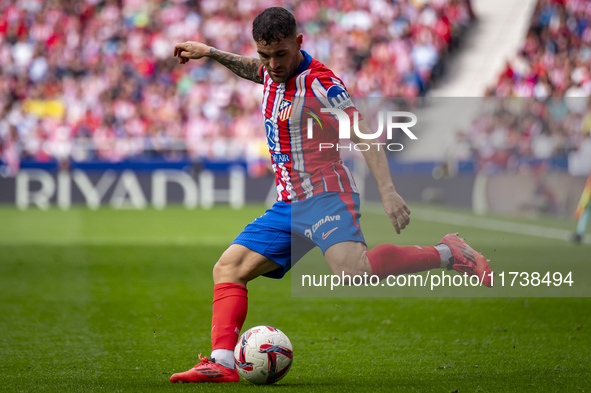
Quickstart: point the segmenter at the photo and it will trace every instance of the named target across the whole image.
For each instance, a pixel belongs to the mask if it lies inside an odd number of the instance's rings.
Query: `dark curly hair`
[[[281,41],[284,38],[291,37],[295,37],[297,33],[297,27],[295,18],[291,12],[281,7],[271,7],[261,12],[253,21],[252,35],[255,42],[259,42],[267,45]]]

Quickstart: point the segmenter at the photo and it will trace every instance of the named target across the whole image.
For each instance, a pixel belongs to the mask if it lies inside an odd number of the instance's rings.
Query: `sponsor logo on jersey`
[[[271,119],[266,119],[264,124],[265,124],[267,143],[268,146],[271,151],[275,150],[276,144],[275,138],[276,134],[276,126]]]
[[[279,153],[275,154],[272,154],[272,158],[274,163],[286,163],[291,161],[289,154],[284,154]]]
[[[328,215],[318,221],[317,223],[312,226],[312,232],[315,233],[320,226],[328,222],[339,221],[340,221],[341,218],[340,215],[337,215],[331,216]]]
[[[326,233],[323,232],[322,237],[323,241],[324,240],[332,233],[338,229],[338,227],[336,227],[332,229]]]
[[[290,118],[292,106],[292,102],[284,98],[281,102],[279,106],[278,113],[279,120],[284,121],[285,121]]]

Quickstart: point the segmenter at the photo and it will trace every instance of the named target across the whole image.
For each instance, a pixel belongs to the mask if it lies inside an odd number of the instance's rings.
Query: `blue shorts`
[[[232,244],[240,244],[266,257],[280,265],[282,267],[264,275],[273,278],[282,278],[297,261],[313,248],[317,246],[324,252],[331,246],[337,243],[348,241],[360,242],[366,244],[360,227],[359,194],[329,192],[319,194],[296,203],[277,202],[261,216],[245,227]]]

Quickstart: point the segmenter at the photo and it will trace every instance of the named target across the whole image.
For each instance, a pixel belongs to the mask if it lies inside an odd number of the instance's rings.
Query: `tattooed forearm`
[[[262,64],[260,60],[250,57],[238,55],[226,52],[213,48],[211,48],[209,52],[209,57],[215,60],[226,67],[235,74],[241,77],[252,81],[261,84],[263,83],[263,79],[259,76],[258,71],[261,64]]]

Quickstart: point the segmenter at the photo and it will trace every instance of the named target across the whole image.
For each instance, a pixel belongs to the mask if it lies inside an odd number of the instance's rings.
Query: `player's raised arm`
[[[387,158],[383,149],[377,149],[378,140],[362,140],[357,136],[352,126],[351,131],[351,140],[355,143],[366,143],[373,148],[363,152],[364,158],[377,183],[380,194],[382,198],[382,202],[386,213],[390,219],[398,235],[410,222],[410,210],[401,196],[397,193],[392,180]],[[359,130],[366,135],[372,133],[367,123],[363,120],[359,120]]]
[[[238,76],[252,81],[256,83],[262,84],[263,80],[259,74],[259,69],[262,63],[260,60],[252,57],[244,56],[222,51],[199,42],[187,41],[187,42],[176,44],[174,48],[174,56],[178,58],[180,64],[185,64],[191,59],[199,59],[204,57],[208,57],[223,65]]]

